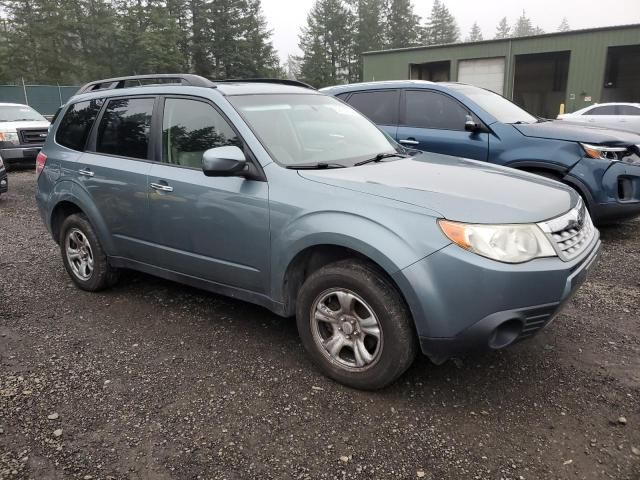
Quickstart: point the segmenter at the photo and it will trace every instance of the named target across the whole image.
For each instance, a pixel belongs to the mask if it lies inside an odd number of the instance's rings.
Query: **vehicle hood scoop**
[[[538,222],[564,214],[578,203],[578,195],[572,189],[552,180],[512,169],[490,165],[486,163],[429,153],[424,153],[412,158],[371,164],[358,167],[307,171],[299,171],[299,175],[309,180],[404,202],[438,212],[442,217],[452,220],[471,223],[525,223]]]
[[[581,124],[571,123],[568,121],[558,120],[539,123],[513,125],[519,132],[528,137],[551,139],[596,144],[604,144],[612,146],[627,146],[636,144],[640,144],[640,135],[629,132]]]

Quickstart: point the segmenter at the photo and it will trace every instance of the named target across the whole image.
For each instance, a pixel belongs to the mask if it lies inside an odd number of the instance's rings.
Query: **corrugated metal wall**
[[[512,98],[515,60],[516,55],[565,51],[570,51],[570,60],[565,103],[569,112],[600,101],[603,89],[608,47],[640,44],[640,24],[602,29],[597,29],[522,38],[449,45],[437,47],[426,47],[367,53],[363,57],[364,70],[363,77],[365,81],[403,79],[408,79],[410,74],[410,64],[415,64],[449,60],[451,64],[450,78],[454,81],[458,78],[458,64],[461,60],[498,57],[505,57],[505,84],[504,93],[507,98]]]
[[[43,115],[53,115],[59,106],[64,103],[77,91],[79,87],[75,86],[39,85],[0,85],[0,102],[17,103],[29,105]]]

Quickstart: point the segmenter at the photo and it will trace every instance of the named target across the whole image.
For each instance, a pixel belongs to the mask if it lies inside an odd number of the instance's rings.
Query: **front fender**
[[[272,250],[272,294],[274,299],[284,299],[283,286],[287,268],[300,252],[314,246],[335,246],[347,248],[357,252],[373,261],[391,276],[398,271],[429,255],[450,243],[440,232],[435,219],[413,212],[398,212],[398,217],[416,215],[414,219],[407,218],[397,222],[397,229],[391,224],[387,225],[357,214],[335,211],[325,211],[306,214],[298,218],[276,233],[272,231],[272,245],[278,246]]]

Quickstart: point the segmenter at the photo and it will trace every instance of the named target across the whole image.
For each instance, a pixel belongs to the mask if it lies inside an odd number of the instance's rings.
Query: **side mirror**
[[[474,121],[471,115],[466,115],[465,118],[465,130],[469,132],[475,132],[479,130],[480,130],[480,126]]]
[[[246,171],[247,161],[245,156],[241,149],[235,146],[226,146],[208,149],[203,153],[202,164],[203,173],[209,177],[218,177],[239,176]]]

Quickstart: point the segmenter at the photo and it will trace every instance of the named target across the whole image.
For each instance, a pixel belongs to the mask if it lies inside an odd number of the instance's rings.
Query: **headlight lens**
[[[551,243],[537,225],[529,224],[498,225],[470,224],[461,223],[444,220],[439,220],[439,225],[445,235],[458,246],[482,256],[505,263],[523,263],[539,257],[551,257],[557,255]]]
[[[17,132],[0,132],[0,141],[7,142],[15,144],[19,144],[19,138]]]
[[[590,158],[607,160],[621,160],[625,155],[629,148],[623,147],[612,147],[593,145],[581,143],[581,146],[585,152]]]

